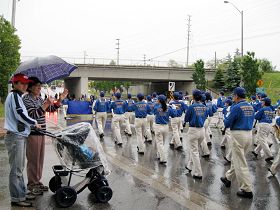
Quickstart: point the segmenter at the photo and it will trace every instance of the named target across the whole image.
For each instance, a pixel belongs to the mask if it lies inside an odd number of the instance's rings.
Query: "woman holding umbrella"
[[[47,191],[48,187],[43,185],[41,182],[43,167],[44,160],[45,140],[45,136],[40,134],[32,129],[27,141],[26,153],[27,159],[27,166],[28,188],[34,195],[38,195],[42,194],[42,191]],[[27,109],[28,114],[31,118],[36,120],[43,130],[47,129],[46,128],[45,111],[53,112],[57,110],[62,102],[66,97],[68,93],[68,89],[64,89],[63,93],[60,96],[57,103],[53,105],[53,100],[50,98],[43,100],[40,96],[42,82],[36,77],[28,77],[31,82],[28,87],[28,94],[23,96],[23,101]]]

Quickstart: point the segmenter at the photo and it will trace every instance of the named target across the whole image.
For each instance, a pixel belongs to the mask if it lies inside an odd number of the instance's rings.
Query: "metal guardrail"
[[[149,66],[166,67],[183,68],[187,67],[185,62],[176,62],[176,66],[170,66],[170,61],[149,60],[147,60],[127,59],[119,59],[119,65],[139,66]],[[117,61],[116,59],[104,58],[81,57],[80,57],[61,57],[61,58],[70,63],[77,64],[82,64],[111,65],[116,65]],[[21,61],[24,61],[35,57],[37,56],[21,56]]]

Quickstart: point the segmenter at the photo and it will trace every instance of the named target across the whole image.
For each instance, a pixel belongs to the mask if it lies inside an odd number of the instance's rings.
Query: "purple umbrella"
[[[22,73],[30,77],[31,76],[37,77],[42,83],[47,83],[47,84],[55,80],[62,79],[69,76],[77,67],[76,66],[71,64],[56,56],[52,55],[44,57],[36,57],[30,60],[22,62],[18,68],[17,69],[15,73]]]

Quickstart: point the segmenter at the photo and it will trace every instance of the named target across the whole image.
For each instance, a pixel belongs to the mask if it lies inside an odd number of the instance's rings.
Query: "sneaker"
[[[143,156],[144,152],[145,151],[140,151],[138,146],[137,145],[137,150],[138,154],[142,154]]]
[[[24,201],[20,201],[22,202],[11,202],[11,206],[26,207],[32,207],[32,203]]]
[[[209,136],[212,140],[212,134],[211,134]]]
[[[193,178],[196,179],[202,180],[202,176],[199,176],[193,175]]]
[[[165,164],[168,162],[165,160],[161,160],[159,163],[164,165]]]
[[[226,187],[228,188],[231,187],[231,181],[230,181],[225,177],[221,177],[220,179],[223,183],[225,186]]]
[[[193,171],[186,166],[185,167],[188,171],[188,173],[192,173],[190,172]]]
[[[46,192],[47,190],[48,192],[49,187],[44,185],[41,183],[39,183],[39,187],[41,190]]]
[[[252,151],[252,153],[255,157],[256,159],[258,156],[258,154],[256,152]]]
[[[36,196],[43,195],[43,190],[41,190],[41,189],[37,187],[32,187],[34,188],[29,188],[29,193],[28,191],[27,195],[31,195]]]
[[[211,142],[207,142],[208,147],[209,146],[212,146],[212,143]]]
[[[25,196],[26,200],[35,200],[36,196],[35,196],[31,194],[28,194]]]
[[[171,143],[169,144],[171,148],[174,148],[174,143]]]
[[[225,145],[221,145],[221,149],[224,149],[222,150],[226,149]]]
[[[206,159],[207,159],[211,156],[208,154],[204,155],[201,156]]]
[[[241,190],[237,192],[237,195],[240,197],[251,199],[253,198],[253,193],[251,192],[247,192],[243,190]]]
[[[269,157],[264,160],[268,163],[271,163],[272,159],[273,160],[275,159],[273,157]]]
[[[103,133],[99,135],[101,140],[102,139],[104,138],[104,134]]]
[[[275,175],[271,170],[269,167],[268,170],[272,175],[272,176],[276,176]]]
[[[179,151],[181,151],[183,148],[181,145],[175,148],[175,149]]]

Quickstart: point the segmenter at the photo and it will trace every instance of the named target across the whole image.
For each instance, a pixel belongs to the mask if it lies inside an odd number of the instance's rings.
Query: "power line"
[[[193,45],[193,47],[197,47],[206,46],[217,44],[221,44],[235,41],[239,41],[241,39],[239,38],[235,38],[235,39],[219,41],[215,42],[204,43],[204,44]],[[274,32],[263,34],[256,35],[244,38],[245,39],[247,40],[250,39],[258,38],[268,36],[279,34],[280,34],[280,31],[275,31],[277,32]],[[151,60],[168,55],[175,53],[179,51],[187,49],[187,45],[186,47],[180,48],[176,50],[159,55],[151,58],[148,60]]]
[[[117,65],[119,65],[119,57],[120,43],[120,39],[116,39],[117,43],[116,42],[117,48],[116,47],[117,50]]]

